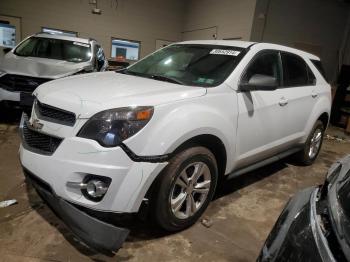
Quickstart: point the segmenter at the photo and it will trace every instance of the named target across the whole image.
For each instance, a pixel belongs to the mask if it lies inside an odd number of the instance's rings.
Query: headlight
[[[151,118],[153,114],[153,107],[128,107],[126,108],[120,108],[103,111],[96,114],[91,118],[87,121],[78,134],[79,137],[91,139],[96,140],[100,144],[105,147],[113,147],[119,145],[121,142],[137,133],[139,131],[148,123]]]

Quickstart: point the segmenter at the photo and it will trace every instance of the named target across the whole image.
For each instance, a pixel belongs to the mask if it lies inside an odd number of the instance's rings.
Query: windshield
[[[37,37],[31,37],[26,40],[22,43],[15,49],[14,53],[19,56],[25,56],[45,58],[61,60],[78,63],[81,62],[89,61],[91,57],[91,51],[90,44],[72,41],[57,39]]]
[[[154,53],[123,71],[120,73],[131,74],[151,78],[158,80],[171,82],[186,85],[210,87],[219,85],[227,78],[244,55],[243,48],[228,46],[204,45],[172,45]]]

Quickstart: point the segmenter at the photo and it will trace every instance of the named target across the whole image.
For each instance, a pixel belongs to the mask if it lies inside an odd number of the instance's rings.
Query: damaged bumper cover
[[[109,251],[117,251],[123,244],[129,233],[128,229],[115,226],[97,219],[85,213],[70,203],[55,195],[55,194],[48,184],[41,180],[29,171],[24,169],[24,173],[27,181],[31,183],[41,197],[55,213],[71,230],[76,236],[89,246],[98,250]]]
[[[308,188],[300,192],[290,200],[284,209],[281,214],[269,235],[262,249],[257,261],[335,261],[335,260],[328,246],[327,241],[323,235],[322,232],[320,223],[316,213],[316,201],[319,188],[314,187],[312,188]]]

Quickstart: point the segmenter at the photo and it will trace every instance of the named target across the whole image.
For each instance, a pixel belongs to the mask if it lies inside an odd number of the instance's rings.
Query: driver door
[[[263,75],[276,78],[278,87],[274,90],[255,90],[239,91],[237,92],[239,114],[238,119],[237,146],[236,150],[237,154],[237,164],[236,169],[242,168],[248,165],[268,158],[278,153],[284,149],[286,140],[284,141],[285,135],[282,127],[286,124],[285,113],[285,99],[283,89],[279,88],[282,82],[282,72],[281,61],[279,51],[275,50],[263,50],[256,54],[244,70],[240,83],[248,83],[250,78],[255,75]]]

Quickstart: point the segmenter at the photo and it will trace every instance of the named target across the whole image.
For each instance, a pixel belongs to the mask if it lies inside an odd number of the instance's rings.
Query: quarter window
[[[243,84],[244,83],[248,83],[250,79],[253,75],[264,75],[276,78],[277,82],[280,83],[281,76],[280,71],[280,69],[279,56],[277,52],[270,51],[272,52],[265,52],[258,55],[248,67],[242,79]]]
[[[311,60],[311,61],[315,66],[327,82],[327,80],[326,74],[324,70],[324,69],[320,60]]]
[[[299,86],[313,85],[315,82],[315,77],[311,70],[307,65],[305,61],[300,57],[296,55],[287,53],[282,53],[283,74],[284,78],[284,86],[288,87]]]

